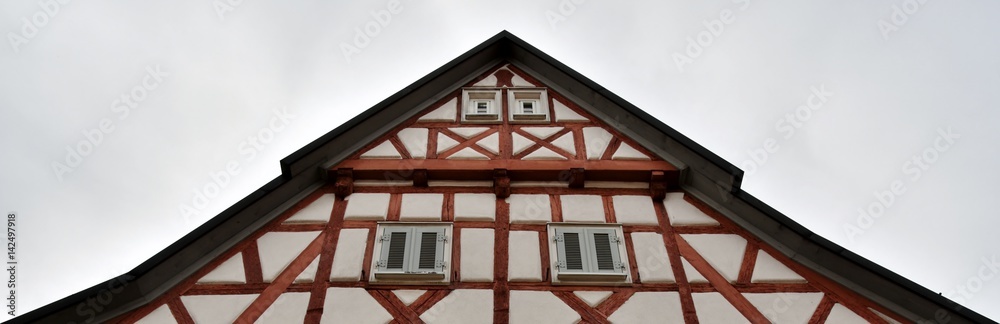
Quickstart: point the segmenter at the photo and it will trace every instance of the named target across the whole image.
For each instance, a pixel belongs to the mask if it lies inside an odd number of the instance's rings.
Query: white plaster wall
[[[355,187],[374,186],[413,186],[413,181],[397,180],[355,180],[353,184]]]
[[[714,292],[708,293],[692,293],[692,297],[698,318],[700,323],[745,323],[749,321],[727,300],[721,294]]]
[[[535,142],[521,135],[516,133],[512,133],[512,141],[513,151],[515,155],[520,153],[529,147],[535,144]]]
[[[400,221],[440,221],[442,216],[443,200],[443,194],[403,194],[400,215]]]
[[[822,299],[824,293],[743,293],[743,296],[753,305],[766,317],[771,321],[775,323],[807,323]]]
[[[417,120],[422,121],[432,122],[435,121],[455,121],[457,113],[457,97],[454,97],[441,106],[422,116]]]
[[[510,323],[550,323],[554,324],[565,323],[575,323],[581,319],[578,313],[550,291],[521,291],[515,290],[510,292],[509,312],[509,316]]]
[[[575,295],[592,307],[596,307],[614,293],[611,291],[574,291]]]
[[[292,261],[296,257],[304,250],[306,246],[318,236],[319,231],[311,232],[269,232],[257,240],[263,279],[267,282],[274,280],[278,274],[288,266]]]
[[[640,280],[645,283],[664,282],[676,282],[675,277],[673,272],[671,266],[665,246],[662,235],[658,233],[640,232],[635,232],[631,234],[639,276]]]
[[[553,104],[555,112],[555,117],[557,122],[585,122],[589,120],[569,108],[558,100],[553,100]]]
[[[442,180],[428,180],[428,186],[431,187],[493,187],[493,181],[464,181]]]
[[[613,196],[612,198],[617,222],[624,224],[647,225],[659,225],[652,199],[648,196],[628,195],[630,196]]]
[[[398,132],[397,136],[412,158],[417,159],[421,159],[425,158],[428,147],[428,129],[424,128],[407,128]]]
[[[182,302],[194,321],[197,323],[231,323],[257,298],[258,294],[250,294],[246,295],[212,295],[180,296]]]
[[[438,140],[437,150],[439,154],[452,148],[459,144],[459,142],[446,135],[442,133],[438,133],[437,142]]]
[[[568,188],[569,183],[565,181],[511,181],[509,185],[513,188],[526,187],[549,187],[564,188]]]
[[[756,259],[752,276],[751,282],[804,282],[806,280],[763,250],[759,250]]]
[[[588,160],[597,160],[601,158],[608,145],[613,138],[613,135],[601,127],[584,127],[583,131]]]
[[[538,282],[542,280],[541,260],[540,253],[539,233],[534,231],[510,231],[508,243],[509,247],[508,270],[508,281],[517,281]]]
[[[495,194],[455,193],[454,198],[454,207],[455,213],[454,217],[456,221],[494,221],[496,212],[496,198]]]
[[[435,324],[439,323],[448,324],[452,323],[459,324],[488,323],[492,323],[493,315],[493,290],[483,289],[456,289],[421,315],[420,319],[430,324]]]
[[[490,135],[489,135],[482,139],[477,142],[476,144],[481,147],[495,154],[500,154],[499,133],[495,133]]]
[[[284,223],[324,223],[329,221],[332,210],[335,204],[335,194],[329,193],[321,196],[305,207],[297,212],[285,221]]]
[[[521,194],[512,194],[505,200],[509,203],[510,223],[539,223],[543,224],[552,221],[550,197],[544,194],[533,194],[529,195]]]
[[[494,229],[468,228],[466,229],[461,229],[460,257],[461,263],[460,273],[461,281],[466,282],[492,282],[494,278],[494,271],[493,258],[495,254],[494,245]]]
[[[363,159],[401,159],[401,156],[398,150],[388,141],[385,141],[375,147],[364,153],[360,157]]]
[[[492,87],[496,86],[497,82],[497,76],[496,78],[495,73],[491,74],[478,82],[477,82],[472,86],[479,87]]]
[[[719,225],[718,222],[704,213],[696,207],[683,199],[684,193],[667,193],[664,203],[667,212],[667,216],[670,221],[671,225],[679,226],[712,225]]]
[[[403,304],[408,306],[417,300],[421,296],[427,291],[425,290],[411,290],[408,289],[404,290],[392,290],[393,293]]]
[[[826,323],[847,324],[864,324],[868,323],[866,320],[849,309],[838,303],[839,304],[835,304],[827,318]]]
[[[336,247],[330,276],[330,280],[335,281],[356,281],[360,280],[364,266],[363,263],[369,233],[369,229],[341,229]]]
[[[551,150],[545,147],[539,147],[538,149],[530,153],[522,158],[522,160],[566,160],[566,157]]]
[[[621,188],[644,189],[649,189],[649,182],[630,182],[608,181],[585,181],[584,188]]]
[[[616,311],[609,316],[609,320],[613,323],[683,323],[684,321],[678,292],[637,292],[631,297]]]
[[[384,193],[355,193],[345,198],[347,205],[345,212],[345,220],[383,220],[387,217],[390,194]]]
[[[243,262],[242,253],[238,253],[222,263],[210,272],[198,280],[198,283],[245,283],[246,279]]]
[[[393,319],[392,315],[387,311],[363,288],[328,288],[324,302],[324,308],[321,319],[321,323],[335,323],[382,324],[387,323]]]
[[[146,316],[136,322],[136,324],[162,324],[177,323],[176,319],[173,316],[168,306],[164,304],[156,309],[152,312]]]
[[[649,160],[649,157],[644,154],[640,152],[629,144],[623,142],[612,156],[612,160]]]
[[[560,195],[562,210],[562,218],[564,222],[587,222],[602,223],[606,222],[602,197],[597,195]]]
[[[474,150],[470,147],[466,147],[453,154],[448,156],[446,159],[456,159],[477,160],[487,160],[490,158],[485,155]]]
[[[454,127],[452,128],[448,128],[449,131],[453,132],[466,139],[471,138],[484,132],[490,128],[484,127]]]
[[[738,235],[732,234],[683,234],[682,236],[708,263],[729,281],[733,282],[737,279],[743,257],[745,253],[746,240]]]
[[[296,293],[282,293],[272,304],[258,319],[255,323],[264,324],[271,324],[296,323],[304,321],[309,301],[311,294],[307,292],[300,292]]]
[[[543,140],[549,137],[562,130],[564,127],[556,127],[522,127],[521,130],[538,138]]]
[[[512,85],[516,87],[530,87],[535,86],[529,82],[519,75],[515,74],[514,74],[511,81],[512,81]]]
[[[572,131],[561,136],[557,139],[551,142],[555,146],[559,148],[564,150],[572,155],[576,155],[576,151],[574,137]]]

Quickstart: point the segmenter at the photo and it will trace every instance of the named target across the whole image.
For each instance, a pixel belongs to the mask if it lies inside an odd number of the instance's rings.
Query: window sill
[[[557,278],[561,281],[584,281],[591,282],[595,281],[602,282],[624,282],[627,278],[627,273],[558,273]]]
[[[374,278],[378,280],[441,280],[445,279],[445,273],[425,272],[420,273],[375,273]]]

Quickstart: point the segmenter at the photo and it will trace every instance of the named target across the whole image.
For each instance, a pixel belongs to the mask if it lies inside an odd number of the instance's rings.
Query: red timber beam
[[[385,180],[413,180],[423,182],[427,179],[442,180],[494,180],[494,170],[502,169],[507,171],[507,176],[513,181],[567,181],[576,186],[582,186],[583,180],[594,181],[624,181],[647,182],[653,180],[670,188],[676,187],[680,170],[664,161],[598,160],[543,161],[531,160],[450,160],[420,159],[409,160],[368,159],[364,160],[346,160],[328,171],[330,177],[340,182],[346,176],[339,171],[351,168],[352,179]],[[655,171],[663,174],[650,175]]]

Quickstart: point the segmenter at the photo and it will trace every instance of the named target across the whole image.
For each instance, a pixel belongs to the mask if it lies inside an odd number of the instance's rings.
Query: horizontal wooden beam
[[[417,170],[425,170],[428,179],[437,180],[493,180],[495,169],[505,169],[511,181],[566,181],[574,177],[572,169],[583,169],[583,174],[577,173],[576,177],[584,177],[589,181],[650,181],[650,170],[662,170],[668,179],[678,179],[674,174],[680,171],[665,161],[652,161],[574,160],[568,161],[478,160],[392,159],[366,159],[364,160],[347,160],[331,168],[328,172],[335,176],[338,169],[352,169],[354,179],[393,180],[413,180]],[[420,171],[421,178],[424,171]]]

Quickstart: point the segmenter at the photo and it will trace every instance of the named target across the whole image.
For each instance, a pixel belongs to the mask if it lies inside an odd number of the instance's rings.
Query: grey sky
[[[932,290],[940,292],[989,317],[1000,320],[1000,275],[982,260],[1000,259],[1000,218],[993,204],[1000,162],[1000,109],[1000,23],[993,17],[1000,7],[996,1],[868,1],[860,2],[732,1],[690,2],[514,1],[510,2],[402,1],[389,12],[391,1],[345,2],[183,1],[122,3],[44,0],[0,2],[0,172],[0,209],[19,213],[19,315],[127,271],[280,173],[277,161],[505,28],[747,171],[743,188],[822,236]],[[859,209],[881,212],[882,216],[859,220]],[[370,37],[358,37],[368,24]],[[358,48],[345,55],[345,45]]]

